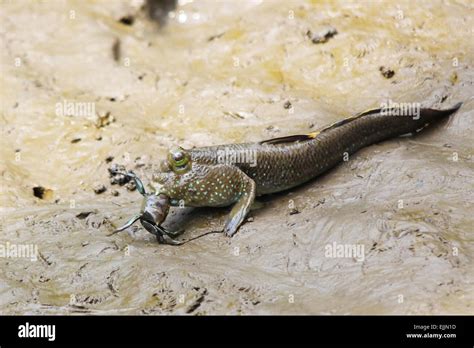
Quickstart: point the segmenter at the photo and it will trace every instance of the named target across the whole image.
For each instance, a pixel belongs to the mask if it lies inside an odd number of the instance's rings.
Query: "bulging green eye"
[[[179,148],[171,150],[168,156],[168,160],[171,165],[173,171],[180,173],[188,170],[187,166],[190,161],[189,156],[182,148]]]
[[[181,152],[178,152],[173,154],[173,158],[174,164],[178,167],[180,167],[186,165],[188,161],[187,157]]]

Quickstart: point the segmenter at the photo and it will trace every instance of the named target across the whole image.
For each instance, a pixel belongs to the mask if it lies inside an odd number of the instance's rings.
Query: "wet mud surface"
[[[179,5],[162,29],[148,20],[140,5],[124,2],[32,1],[1,2],[0,20],[1,102],[0,178],[1,190],[0,245],[36,245],[37,261],[24,257],[0,257],[0,314],[409,314],[474,313],[474,218],[471,211],[474,204],[474,68],[474,9],[471,1],[439,2],[316,2],[284,1],[224,3],[203,0]],[[141,197],[130,182],[109,173],[111,166],[126,166],[147,182],[171,145],[187,147],[251,141],[311,131],[342,118],[387,102],[420,102],[424,107],[447,108],[462,100],[464,104],[457,114],[415,137],[398,138],[365,148],[325,175],[294,190],[265,197],[232,239],[216,233],[179,247],[157,244],[153,236],[137,226],[118,234],[110,234],[140,209]],[[183,239],[222,228],[229,209],[173,208],[164,226],[173,230],[184,229]],[[363,246],[363,257],[327,255],[327,247],[337,245]]]

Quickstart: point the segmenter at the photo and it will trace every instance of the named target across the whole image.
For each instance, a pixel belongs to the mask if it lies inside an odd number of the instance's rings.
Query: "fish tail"
[[[420,118],[422,121],[427,122],[431,122],[439,120],[449,116],[453,114],[459,110],[463,103],[459,102],[451,108],[447,109],[440,110],[432,109],[421,109]]]

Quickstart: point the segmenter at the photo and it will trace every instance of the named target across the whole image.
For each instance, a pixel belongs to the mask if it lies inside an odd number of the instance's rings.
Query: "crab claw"
[[[138,215],[133,216],[126,224],[112,232],[112,234],[114,234],[122,231],[128,228],[134,224],[135,222],[141,218],[141,214],[136,214]]]
[[[140,220],[140,221],[145,229],[157,237],[158,242],[162,244],[179,245],[183,244],[183,242],[177,241],[173,239],[168,235],[169,233],[167,230],[160,226],[150,222],[143,219]]]

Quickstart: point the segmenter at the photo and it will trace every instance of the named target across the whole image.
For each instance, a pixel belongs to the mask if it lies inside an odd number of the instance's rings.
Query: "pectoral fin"
[[[233,207],[230,213],[224,228],[226,235],[230,237],[234,235],[244,220],[250,209],[255,198],[256,192],[256,186],[255,182],[242,172],[242,181],[243,179],[242,188],[243,188],[240,196],[238,200]]]

